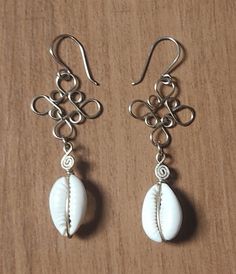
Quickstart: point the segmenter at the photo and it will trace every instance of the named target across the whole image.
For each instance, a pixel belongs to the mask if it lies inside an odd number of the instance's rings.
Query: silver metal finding
[[[74,164],[75,161],[73,156],[70,155],[73,149],[72,143],[68,142],[65,141],[64,146],[64,150],[65,154],[62,158],[61,160],[61,164],[62,168],[66,170],[68,174],[69,172],[70,174],[71,169],[73,168]]]
[[[71,222],[69,210],[70,206],[70,197],[71,193],[69,192],[71,192],[69,180],[70,180],[70,175],[72,175],[68,172],[66,176],[65,175],[66,181],[66,185],[67,183],[68,189],[66,203],[66,210],[65,214],[66,218],[66,234],[68,239],[72,238],[72,234],[71,236],[69,232],[70,228],[70,224]]]
[[[157,39],[157,41],[152,45],[143,71],[139,80],[131,84],[135,85],[139,84],[144,78],[154,50],[158,43],[165,40],[171,40],[176,46],[176,56],[172,62],[167,67],[155,83],[154,88],[155,94],[150,96],[146,101],[138,99],[134,100],[129,106],[129,112],[134,118],[145,122],[147,126],[153,129],[150,135],[151,142],[157,147],[162,149],[170,144],[171,140],[171,136],[168,129],[177,126],[175,125],[187,126],[191,124],[195,117],[195,112],[192,107],[185,105],[181,105],[180,101],[177,98],[177,84],[170,74],[170,73],[176,66],[180,57],[181,49],[180,43],[172,37],[164,36]],[[181,112],[188,112],[188,117],[184,120],[180,118]]]
[[[151,60],[152,55],[157,45],[161,42],[167,40],[172,41],[176,46],[176,52],[177,54],[173,61],[169,64],[162,74],[162,77],[168,80],[169,74],[176,64],[179,59],[181,52],[181,47],[178,41],[171,37],[167,36],[163,36],[159,38],[158,38],[153,45],[151,45],[148,55],[148,57],[145,63],[144,68],[138,81],[132,82],[132,85],[136,85],[142,82],[145,76],[149,65]]]
[[[158,148],[158,152],[156,156],[157,164],[155,170],[155,174],[158,180],[158,184],[159,183],[166,181],[170,175],[170,171],[168,167],[167,166],[163,164],[166,158],[166,156],[162,147],[159,146]]]
[[[87,99],[84,93],[79,90],[79,80],[77,76],[73,74],[71,70],[59,56],[58,52],[58,48],[62,40],[69,38],[75,42],[79,46],[86,74],[88,78],[93,84],[98,85],[98,84],[92,77],[84,48],[80,41],[71,35],[63,34],[55,38],[50,48],[50,53],[56,62],[64,67],[58,71],[56,77],[56,90],[54,90],[48,95],[39,95],[32,99],[31,108],[35,114],[43,116],[49,115],[56,122],[52,130],[54,137],[63,141],[64,145],[64,150],[66,154],[62,160],[62,167],[68,172],[73,166],[72,162],[74,161],[73,157],[69,155],[72,149],[72,144],[68,141],[72,140],[75,135],[75,125],[83,123],[87,119],[96,119],[102,112],[102,105],[97,99]],[[72,86],[68,89],[63,88],[62,83],[64,81],[68,81],[72,82]],[[48,106],[40,109],[38,105],[42,100]],[[67,111],[65,108],[66,103],[72,105],[73,110]],[[93,105],[94,112],[86,110],[89,105]]]
[[[92,74],[89,67],[87,58],[85,50],[81,42],[73,36],[68,34],[64,34],[57,36],[53,41],[50,47],[49,51],[52,56],[57,63],[64,67],[64,71],[63,69],[62,72],[65,72],[70,75],[73,75],[72,71],[59,56],[58,51],[59,46],[63,40],[67,39],[71,39],[73,41],[79,46],[83,62],[85,71],[88,79],[94,84],[97,85],[99,85],[99,83],[93,79]]]

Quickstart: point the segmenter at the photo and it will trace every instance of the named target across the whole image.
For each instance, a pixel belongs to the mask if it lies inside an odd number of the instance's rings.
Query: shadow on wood
[[[76,235],[80,238],[87,238],[97,230],[98,226],[102,219],[103,215],[103,198],[101,193],[98,187],[99,184],[89,179],[88,176],[90,168],[90,164],[86,161],[80,160],[77,164],[77,169],[84,184],[87,192],[88,200],[88,206],[85,218],[85,222],[81,226],[78,231]]]
[[[187,196],[182,190],[177,189],[173,189],[179,201],[182,208],[183,214],[183,220],[181,228],[179,233],[176,238],[171,241],[173,243],[177,243],[190,240],[190,238],[193,238],[196,234],[198,226],[198,224],[197,215],[194,207],[192,203]]]
[[[178,177],[178,173],[175,169],[171,168],[170,169],[170,176],[168,180],[168,185],[172,187],[172,189],[174,192],[180,203],[182,209],[183,215],[183,221],[180,230],[178,234],[170,243],[177,243],[190,240],[196,233],[198,225],[197,216],[195,209],[192,203],[184,192],[184,191],[180,190],[177,188],[173,187]]]

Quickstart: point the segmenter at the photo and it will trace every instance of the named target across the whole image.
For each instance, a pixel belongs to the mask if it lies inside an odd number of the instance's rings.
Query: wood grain
[[[1,230],[1,273],[58,273],[103,274],[166,273],[236,273],[236,220],[235,216],[236,200],[235,168],[236,156],[235,122],[236,100],[236,53],[235,18],[236,2],[232,0],[199,1],[169,0],[128,1],[120,0],[101,1],[97,0],[85,1],[26,1],[1,0],[0,17],[1,53],[0,57],[1,143],[0,149],[1,181],[0,188]],[[148,240],[141,229],[140,214],[144,194],[154,182],[155,150],[149,141],[149,129],[129,116],[127,106],[135,98],[146,99],[153,91],[153,83],[173,55],[173,47],[163,43],[154,54],[150,67],[144,82],[135,88],[129,84],[139,76],[149,46],[159,35],[171,35],[181,41],[187,51],[185,61],[172,73],[180,80],[181,90],[180,97],[181,101],[194,107],[197,114],[195,122],[188,128],[178,127],[172,131],[173,141],[168,151],[173,159],[171,166],[179,174],[173,185],[184,209],[184,224],[182,232],[174,242],[160,245]],[[62,47],[62,55],[82,81],[82,88],[89,97],[95,97],[103,103],[104,111],[101,117],[77,127],[79,134],[75,141],[79,163],[76,172],[83,180],[89,193],[90,208],[87,223],[72,240],[61,238],[51,223],[48,207],[48,195],[53,182],[64,173],[60,167],[60,160],[63,154],[61,144],[52,137],[51,130],[53,123],[49,118],[35,116],[29,108],[32,97],[41,93],[47,94],[55,88],[54,81],[56,66],[47,50],[52,40],[60,33],[74,34],[85,46],[95,79],[101,83],[100,87],[93,86],[86,78],[82,65],[79,49],[68,41]]]

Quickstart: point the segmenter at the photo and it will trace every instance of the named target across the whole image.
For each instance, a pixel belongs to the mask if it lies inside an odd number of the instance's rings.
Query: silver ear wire
[[[87,119],[96,119],[102,112],[102,105],[97,99],[86,99],[85,94],[79,90],[79,78],[75,75],[74,75],[69,67],[61,58],[58,53],[59,46],[64,39],[70,39],[75,42],[79,46],[83,61],[84,69],[89,80],[95,85],[99,85],[92,77],[89,67],[85,51],[82,43],[73,36],[68,34],[63,34],[56,37],[53,41],[49,50],[55,62],[56,62],[63,67],[57,74],[55,80],[57,89],[52,91],[49,95],[40,95],[32,99],[31,108],[33,112],[39,115],[49,115],[52,119],[56,121],[52,131],[54,136],[64,142],[73,139],[76,134],[74,126],[77,124],[81,124]],[[38,105],[38,101],[45,101],[49,105],[46,110],[39,110]],[[62,86],[63,81],[72,81],[72,87],[66,90]],[[68,112],[63,107],[67,102],[73,106],[74,110]],[[94,112],[86,111],[87,105],[94,105]],[[67,127],[68,134],[63,133],[62,127]]]
[[[151,47],[149,51],[147,59],[145,63],[144,68],[138,81],[132,82],[132,85],[136,85],[140,84],[143,80],[145,76],[149,65],[154,51],[157,45],[161,42],[167,40],[172,41],[176,46],[176,56],[173,61],[169,64],[162,74],[161,76],[164,77],[170,73],[173,69],[177,63],[179,59],[181,52],[181,46],[179,42],[175,39],[171,37],[167,36],[163,36],[159,38],[158,38],[152,46],[151,44]]]
[[[67,74],[73,74],[72,71],[67,64],[65,64],[64,60],[63,62],[58,52],[59,46],[63,40],[68,39],[70,39],[75,42],[75,44],[79,46],[83,62],[84,67],[87,77],[93,84],[98,85],[99,85],[99,83],[93,79],[91,71],[89,67],[88,60],[83,46],[81,42],[73,36],[68,34],[63,34],[58,36],[53,40],[53,41],[50,47],[49,51],[53,58],[55,62],[64,67],[64,71],[65,70]]]
[[[139,99],[133,101],[129,106],[129,111],[131,115],[136,119],[144,121],[147,126],[154,129],[150,135],[150,139],[155,146],[160,149],[166,147],[170,144],[171,140],[171,136],[167,130],[177,125],[186,126],[190,125],[193,121],[195,117],[195,113],[194,109],[190,107],[185,105],[181,105],[180,101],[177,98],[177,83],[173,79],[170,73],[177,65],[181,54],[181,44],[175,39],[171,37],[167,36],[163,36],[158,38],[155,42],[151,47],[143,70],[139,80],[132,83],[132,85],[136,85],[142,82],[146,74],[149,65],[151,60],[152,55],[157,45],[161,42],[166,40],[170,41],[174,43],[176,47],[176,56],[163,72],[160,77],[156,82],[154,86],[155,95],[150,95],[148,100],[144,101]],[[188,111],[190,115],[187,120],[182,122],[178,114],[182,111]],[[139,109],[145,109],[146,111],[144,115],[141,115],[137,110]],[[164,87],[171,89],[168,93],[163,92]],[[160,109],[165,109],[167,112],[164,113],[164,115],[160,113]]]

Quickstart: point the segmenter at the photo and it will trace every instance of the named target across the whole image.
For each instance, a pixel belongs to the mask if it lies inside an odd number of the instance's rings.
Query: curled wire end
[[[93,83],[97,86],[100,86],[100,84],[96,81],[94,79]]]

